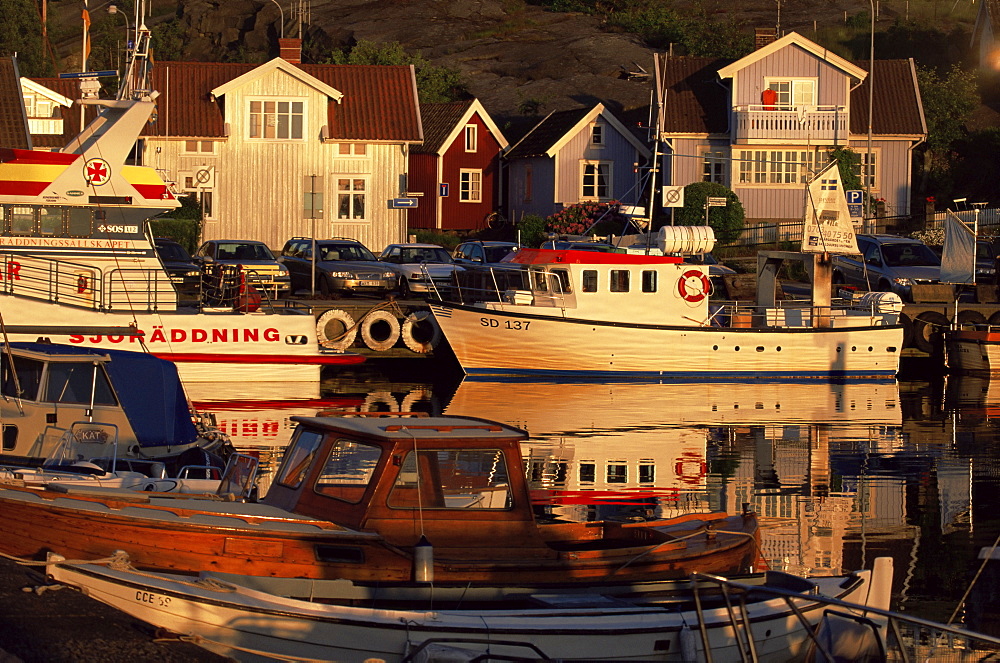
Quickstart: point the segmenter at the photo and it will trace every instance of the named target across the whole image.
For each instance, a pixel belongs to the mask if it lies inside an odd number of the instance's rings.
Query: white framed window
[[[362,221],[367,220],[367,194],[368,188],[367,179],[362,177],[341,177],[336,179],[337,211],[337,220],[347,220]]]
[[[776,110],[792,110],[808,106],[815,107],[817,99],[816,90],[817,82],[816,78],[765,78],[766,89],[773,92],[773,104]]]
[[[464,136],[465,152],[476,152],[478,148],[478,126],[474,124],[469,124],[464,126]]]
[[[721,150],[710,148],[702,150],[703,161],[702,176],[702,181],[726,184],[726,179],[725,175],[728,159],[725,152]]]
[[[289,100],[259,100],[249,100],[248,138],[256,140],[299,140],[303,138],[305,102]]]
[[[215,141],[184,140],[184,146],[183,153],[190,154],[214,154],[215,150]]]
[[[854,150],[859,153],[860,159],[860,163],[854,165],[852,169],[855,175],[860,177],[862,190],[866,188],[871,191],[879,191],[879,154],[878,150],[873,148],[872,152],[868,153],[866,147],[855,147]]]
[[[829,160],[829,153],[823,149],[804,150],[786,149],[756,149],[752,150],[739,150],[736,157],[738,164],[738,184],[781,185],[800,186],[809,182],[812,178]]]
[[[368,155],[367,143],[337,143],[335,148],[337,157],[367,157]]]
[[[591,142],[590,140],[591,147],[598,148],[604,147],[605,144],[604,125],[600,123],[595,123],[591,128]]]
[[[580,161],[581,184],[580,195],[581,200],[609,200],[612,196],[612,161]]]
[[[459,198],[460,202],[472,202],[477,203],[482,202],[482,171],[475,169],[462,169],[460,172],[460,193]]]

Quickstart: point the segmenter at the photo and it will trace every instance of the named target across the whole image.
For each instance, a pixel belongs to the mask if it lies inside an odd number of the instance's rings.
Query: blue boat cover
[[[176,367],[172,362],[141,352],[30,342],[11,342],[9,346],[43,354],[58,355],[80,355],[83,360],[89,355],[110,357],[111,361],[104,363],[114,390],[141,446],[182,445],[193,443],[198,436]]]

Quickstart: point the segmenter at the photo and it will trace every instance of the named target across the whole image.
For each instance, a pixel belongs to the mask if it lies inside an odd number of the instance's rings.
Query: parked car
[[[422,293],[433,292],[435,288],[449,290],[453,282],[453,274],[463,269],[456,264],[447,250],[438,245],[423,243],[388,244],[379,256],[380,260],[394,264],[400,273],[400,294],[405,297],[413,293]]]
[[[174,240],[167,238],[154,238],[154,245],[161,262],[174,285],[178,293],[180,303],[194,303],[200,299],[202,272],[200,264],[194,260],[183,246]]]
[[[248,240],[229,240],[220,239],[205,241],[195,254],[195,259],[201,262],[203,266],[212,265],[240,265],[248,273],[250,282],[258,288],[265,289],[270,296],[279,297],[289,294],[291,289],[289,274],[287,268],[279,263],[273,253],[263,242]]]
[[[517,242],[473,240],[459,244],[453,253],[455,263],[464,267],[473,266],[486,266],[499,263],[512,252],[520,248]]]
[[[397,289],[399,281],[399,271],[381,261],[359,241],[348,238],[315,239],[316,255],[316,288],[325,296],[363,294],[382,296]],[[285,243],[278,260],[288,269],[293,290],[312,288],[313,249],[313,239],[305,237],[296,237]]]
[[[1000,254],[1000,244],[994,239],[978,239],[976,251],[976,270],[975,279],[977,283],[986,284],[997,284],[997,259]]]
[[[911,286],[918,283],[938,283],[940,276],[941,259],[934,251],[920,240],[890,235],[858,235],[857,239],[861,256],[838,255],[834,257],[832,278],[835,285],[845,284],[871,291],[896,292],[906,301],[912,301]]]

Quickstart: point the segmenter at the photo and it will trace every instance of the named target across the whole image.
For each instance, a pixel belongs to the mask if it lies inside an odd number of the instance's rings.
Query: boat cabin
[[[378,532],[392,545],[414,546],[423,535],[436,546],[491,548],[505,542],[522,547],[540,542],[532,511],[519,444],[528,437],[525,431],[487,420],[468,417],[372,418],[313,418],[296,416],[297,428],[264,503],[303,515],[331,521],[350,528]]]
[[[174,454],[205,443],[194,423],[174,363],[143,353],[43,343],[13,342],[5,346],[0,357],[0,416],[2,420],[2,449],[0,459],[23,462],[41,461],[50,458],[66,432],[77,422],[89,423],[81,434],[93,443],[86,456],[104,456],[115,451],[106,447],[116,437],[120,455],[147,456]]]
[[[683,258],[678,256],[662,256],[575,250],[521,249],[509,261],[528,270],[530,290],[514,290],[504,293],[503,301],[485,303],[486,307],[504,310],[520,307],[551,307],[563,309],[564,317],[621,321],[626,323],[690,326],[705,324],[709,317],[708,303],[711,287],[707,266],[683,263]]]

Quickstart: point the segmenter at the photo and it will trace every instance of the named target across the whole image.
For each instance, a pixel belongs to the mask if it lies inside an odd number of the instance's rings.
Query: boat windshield
[[[4,396],[29,400],[37,400],[44,364],[40,361],[5,353],[0,364],[0,390]],[[11,361],[13,359],[13,371]]]
[[[407,453],[388,499],[388,505],[393,508],[450,509],[510,509],[512,502],[504,455],[499,449],[421,450]]]

